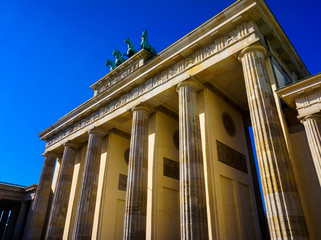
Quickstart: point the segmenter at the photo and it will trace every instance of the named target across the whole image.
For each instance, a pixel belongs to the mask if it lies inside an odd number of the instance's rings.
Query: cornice
[[[299,78],[304,78],[310,75],[308,70],[291,42],[271,10],[267,4],[264,0],[256,0],[257,5],[253,13],[253,8],[251,13],[254,17],[255,14],[261,15],[263,20],[269,25],[259,26],[260,31],[265,35],[263,36],[271,37],[274,32],[276,39],[272,45],[277,45],[283,48],[284,52],[282,54],[286,57],[283,57],[283,61],[286,59],[292,61],[290,63],[286,63],[286,67],[290,70],[290,75],[292,74],[291,69],[297,70],[301,76]],[[253,17],[252,20],[257,21]],[[291,68],[292,63],[293,65]]]
[[[296,109],[295,99],[296,99],[303,95],[316,90],[317,89],[321,89],[321,73],[312,76],[301,80],[296,82],[277,90],[276,92],[285,103],[289,106],[294,109]]]
[[[203,43],[209,41],[215,37],[226,32],[229,24],[235,25],[234,19],[236,20],[246,11],[251,7],[255,6],[255,2],[251,1],[237,1],[222,11],[169,46],[160,52],[154,58],[121,81],[123,88],[119,87],[120,83],[114,85],[102,94],[100,94],[89,99],[62,117],[55,123],[38,134],[41,139],[44,140],[58,132],[62,125],[65,127],[80,119],[83,115],[88,115],[100,106],[113,98],[117,97],[118,94],[126,88],[132,88],[130,84],[126,84],[132,79],[135,83],[139,79],[144,79],[149,75],[154,74],[169,65],[173,64],[173,59],[177,60],[182,56],[187,55],[187,52],[192,52],[192,50],[198,42],[200,42],[199,46],[205,45]],[[100,81],[99,79],[96,83]]]
[[[146,63],[135,70],[131,72],[119,81],[107,88],[99,94],[91,98],[61,118],[55,123],[37,135],[43,140],[47,140],[75,123],[86,117],[96,119],[100,116],[95,113],[112,100],[119,99],[119,103],[123,101],[124,93],[132,91],[138,85],[145,82],[149,79],[154,82],[153,76],[157,75],[161,75],[163,70],[178,66],[177,63],[185,59],[198,49],[202,49],[215,39],[220,36],[228,32],[231,28],[235,28],[242,22],[248,21],[244,16],[251,11],[254,12],[259,9],[261,13],[267,12],[265,15],[270,11],[265,2],[261,0],[254,1],[250,0],[241,0],[235,2],[231,5],[189,33],[160,52]],[[294,48],[285,35],[282,29],[279,28],[275,31],[279,31],[278,35],[284,35],[280,40],[285,39],[292,50],[297,54]],[[103,85],[105,78],[108,74],[102,78],[92,85],[92,89],[97,89]],[[270,12],[273,18],[270,19],[272,25],[279,26],[278,22]],[[121,67],[120,70],[115,69],[109,73],[111,76],[115,72],[120,71]],[[301,59],[297,59],[302,63]]]

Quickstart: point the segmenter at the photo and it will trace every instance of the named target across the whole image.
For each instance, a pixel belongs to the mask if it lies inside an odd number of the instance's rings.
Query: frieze
[[[222,51],[232,44],[250,34],[249,29],[251,27],[248,23],[244,23],[235,29],[221,36],[215,37],[210,44],[197,50],[192,54],[172,65],[158,74],[149,79],[143,84],[122,95],[122,96],[114,100],[112,100],[104,106],[94,112],[90,115],[76,122],[53,137],[47,140],[47,148],[65,137],[75,132],[114,111],[114,110],[123,106],[129,102],[148,92],[186,70],[192,67],[207,58]],[[127,74],[136,69],[138,65],[134,64],[121,74],[113,79],[109,79],[106,83],[97,90],[101,92],[120,81]]]
[[[141,61],[139,60],[138,60],[132,64],[128,67],[123,70],[120,74],[113,78],[107,77],[105,77],[104,82],[97,90],[98,95],[99,94],[103,92],[119,82],[120,81],[139,68],[140,66],[139,62]]]

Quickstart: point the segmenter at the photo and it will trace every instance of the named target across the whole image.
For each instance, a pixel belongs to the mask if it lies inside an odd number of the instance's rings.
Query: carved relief
[[[237,151],[218,141],[216,141],[217,145],[217,147],[218,161],[223,163],[229,166],[245,173],[248,173],[246,161],[246,156],[241,153]]]
[[[234,31],[231,31],[227,34],[225,36],[225,42],[224,46],[227,46],[233,43],[239,39],[239,32],[236,30],[232,30]]]
[[[163,160],[163,175],[174,179],[179,180],[179,163],[176,161],[174,161],[164,157]]]
[[[133,63],[133,64],[126,68],[117,76],[111,79],[109,77],[105,77],[104,82],[102,86],[98,87],[97,91],[98,93],[99,94],[103,92],[108,89],[133,72],[139,68],[139,60],[138,60]]]
[[[244,24],[229,32],[213,40],[213,42],[204,47],[199,49],[189,56],[171,66],[160,73],[147,80],[145,83],[133,89],[129,92],[122,95],[120,98],[113,100],[90,115],[75,123],[74,126],[78,127],[71,128],[67,134],[64,130],[48,140],[47,143],[47,147],[59,141],[64,137],[84,127],[114,111],[114,110],[123,106],[129,102],[163,83],[168,81],[176,75],[197,64],[206,58],[212,56],[234,42],[240,40],[242,35],[243,38],[249,33],[248,28],[250,27],[246,22]],[[130,73],[134,71],[139,67],[138,61],[124,70],[124,72],[113,79],[108,78],[98,90],[98,94],[113,86]]]

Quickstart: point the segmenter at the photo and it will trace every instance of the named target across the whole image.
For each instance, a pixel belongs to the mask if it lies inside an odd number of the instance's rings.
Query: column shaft
[[[89,137],[86,155],[84,168],[82,178],[82,182],[81,186],[79,202],[77,208],[77,212],[74,229],[73,235],[73,239],[91,239],[94,217],[96,201],[99,172],[101,154],[102,140],[104,133],[99,130],[91,130],[89,133]]]
[[[201,142],[200,126],[197,103],[197,91],[198,87],[197,82],[191,81],[185,81],[176,86],[179,94],[179,136],[180,144],[179,149],[180,171],[180,211],[181,239],[208,239],[208,232],[207,219],[206,204],[205,187],[204,172],[202,151]]]
[[[24,235],[24,239],[40,239],[42,234],[48,206],[49,199],[51,191],[51,187],[54,170],[57,156],[47,153],[49,154],[45,154],[45,158],[42,170],[37,188],[36,193],[35,199],[34,199],[30,208],[28,218],[26,224]]]
[[[264,198],[267,212],[267,216],[271,237],[273,239],[288,239],[299,238],[301,239],[308,238],[308,234],[304,216],[291,163],[276,108],[276,106],[270,84],[265,61],[265,49],[261,46],[251,46],[242,51],[240,57],[242,64],[249,107],[258,161],[262,183]]]
[[[124,234],[123,239],[145,239],[146,235],[146,212],[147,190],[147,173],[148,139],[148,120],[149,110],[144,107],[135,107],[133,110],[133,115],[130,148],[129,161],[128,176],[126,197],[126,201],[124,225]]]
[[[317,114],[315,114],[304,118],[301,122],[302,122],[305,128],[306,133],[308,141],[314,164],[317,174],[320,185],[321,185],[321,115]]]
[[[46,235],[46,239],[62,239],[63,233],[65,222],[69,199],[71,187],[73,172],[76,155],[76,151],[72,148],[72,144],[67,143],[64,147],[64,151],[59,171],[58,178],[55,190],[51,208],[47,231]]]

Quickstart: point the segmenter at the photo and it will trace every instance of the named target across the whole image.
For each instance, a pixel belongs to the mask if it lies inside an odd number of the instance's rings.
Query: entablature
[[[71,136],[76,136],[82,132],[90,126],[97,126],[134,106],[136,102],[142,101],[146,101],[157,93],[156,89],[163,91],[186,79],[197,71],[203,70],[213,64],[218,62],[225,58],[234,54],[236,58],[238,52],[247,46],[260,40],[264,46],[266,42],[259,26],[256,25],[249,12],[257,12],[257,3],[262,1],[258,1],[238,1],[233,4],[191,32],[162,51],[155,57],[150,56],[145,50],[138,52],[136,57],[131,60],[129,59],[92,85],[91,88],[95,90],[95,96],[64,116],[57,122],[50,127],[38,134],[42,140],[48,141],[46,147],[52,149],[60,144]]]

